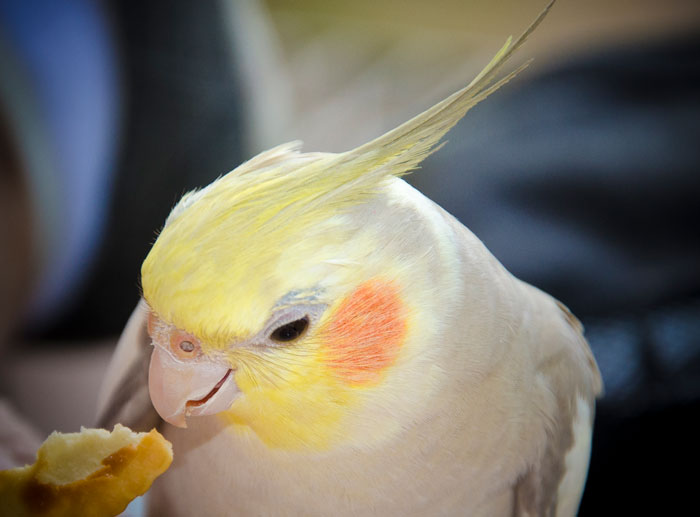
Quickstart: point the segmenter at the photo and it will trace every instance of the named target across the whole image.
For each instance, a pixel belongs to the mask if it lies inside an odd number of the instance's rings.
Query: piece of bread
[[[52,433],[37,451],[37,461],[32,465],[0,472],[0,516],[37,516],[48,517],[71,516],[89,516],[100,517],[117,515],[123,511],[131,500],[147,491],[155,479],[169,467],[172,461],[172,445],[154,429],[147,433],[135,433],[126,427],[117,424],[112,432],[101,429],[81,429],[80,433]]]

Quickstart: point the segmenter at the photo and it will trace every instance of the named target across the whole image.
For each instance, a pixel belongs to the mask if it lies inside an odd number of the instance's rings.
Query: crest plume
[[[471,83],[417,116],[370,142],[343,153],[300,153],[301,142],[290,142],[261,153],[210,186],[217,186],[224,190],[235,187],[236,192],[229,192],[234,198],[228,197],[228,205],[239,211],[249,204],[258,206],[263,199],[270,212],[277,212],[303,199],[305,206],[354,204],[372,191],[384,177],[405,175],[415,169],[422,160],[440,147],[439,141],[470,109],[506,83],[529,65],[528,61],[500,79],[494,78],[505,63],[542,21],[552,6],[553,0],[514,43],[511,37]],[[201,191],[185,196],[170,216],[169,221],[182,212],[181,205],[189,205],[205,192]]]

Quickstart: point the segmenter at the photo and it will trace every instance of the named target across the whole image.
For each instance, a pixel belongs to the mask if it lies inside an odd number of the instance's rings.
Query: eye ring
[[[304,316],[304,317],[287,323],[276,328],[270,335],[270,340],[278,342],[290,342],[296,340],[302,336],[308,328],[310,321],[308,316]]]

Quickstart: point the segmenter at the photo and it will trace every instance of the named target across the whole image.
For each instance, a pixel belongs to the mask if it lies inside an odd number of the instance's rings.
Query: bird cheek
[[[394,282],[378,279],[372,279],[360,285],[341,302],[322,331],[323,352],[325,363],[337,377],[351,384],[366,384],[378,381],[385,370],[395,362],[405,339],[407,328],[405,310],[398,287]]]

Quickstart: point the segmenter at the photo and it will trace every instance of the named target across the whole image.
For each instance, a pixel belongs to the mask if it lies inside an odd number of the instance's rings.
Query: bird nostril
[[[187,353],[191,353],[195,349],[195,345],[191,342],[186,340],[179,343],[181,344],[179,345],[181,350]]]

